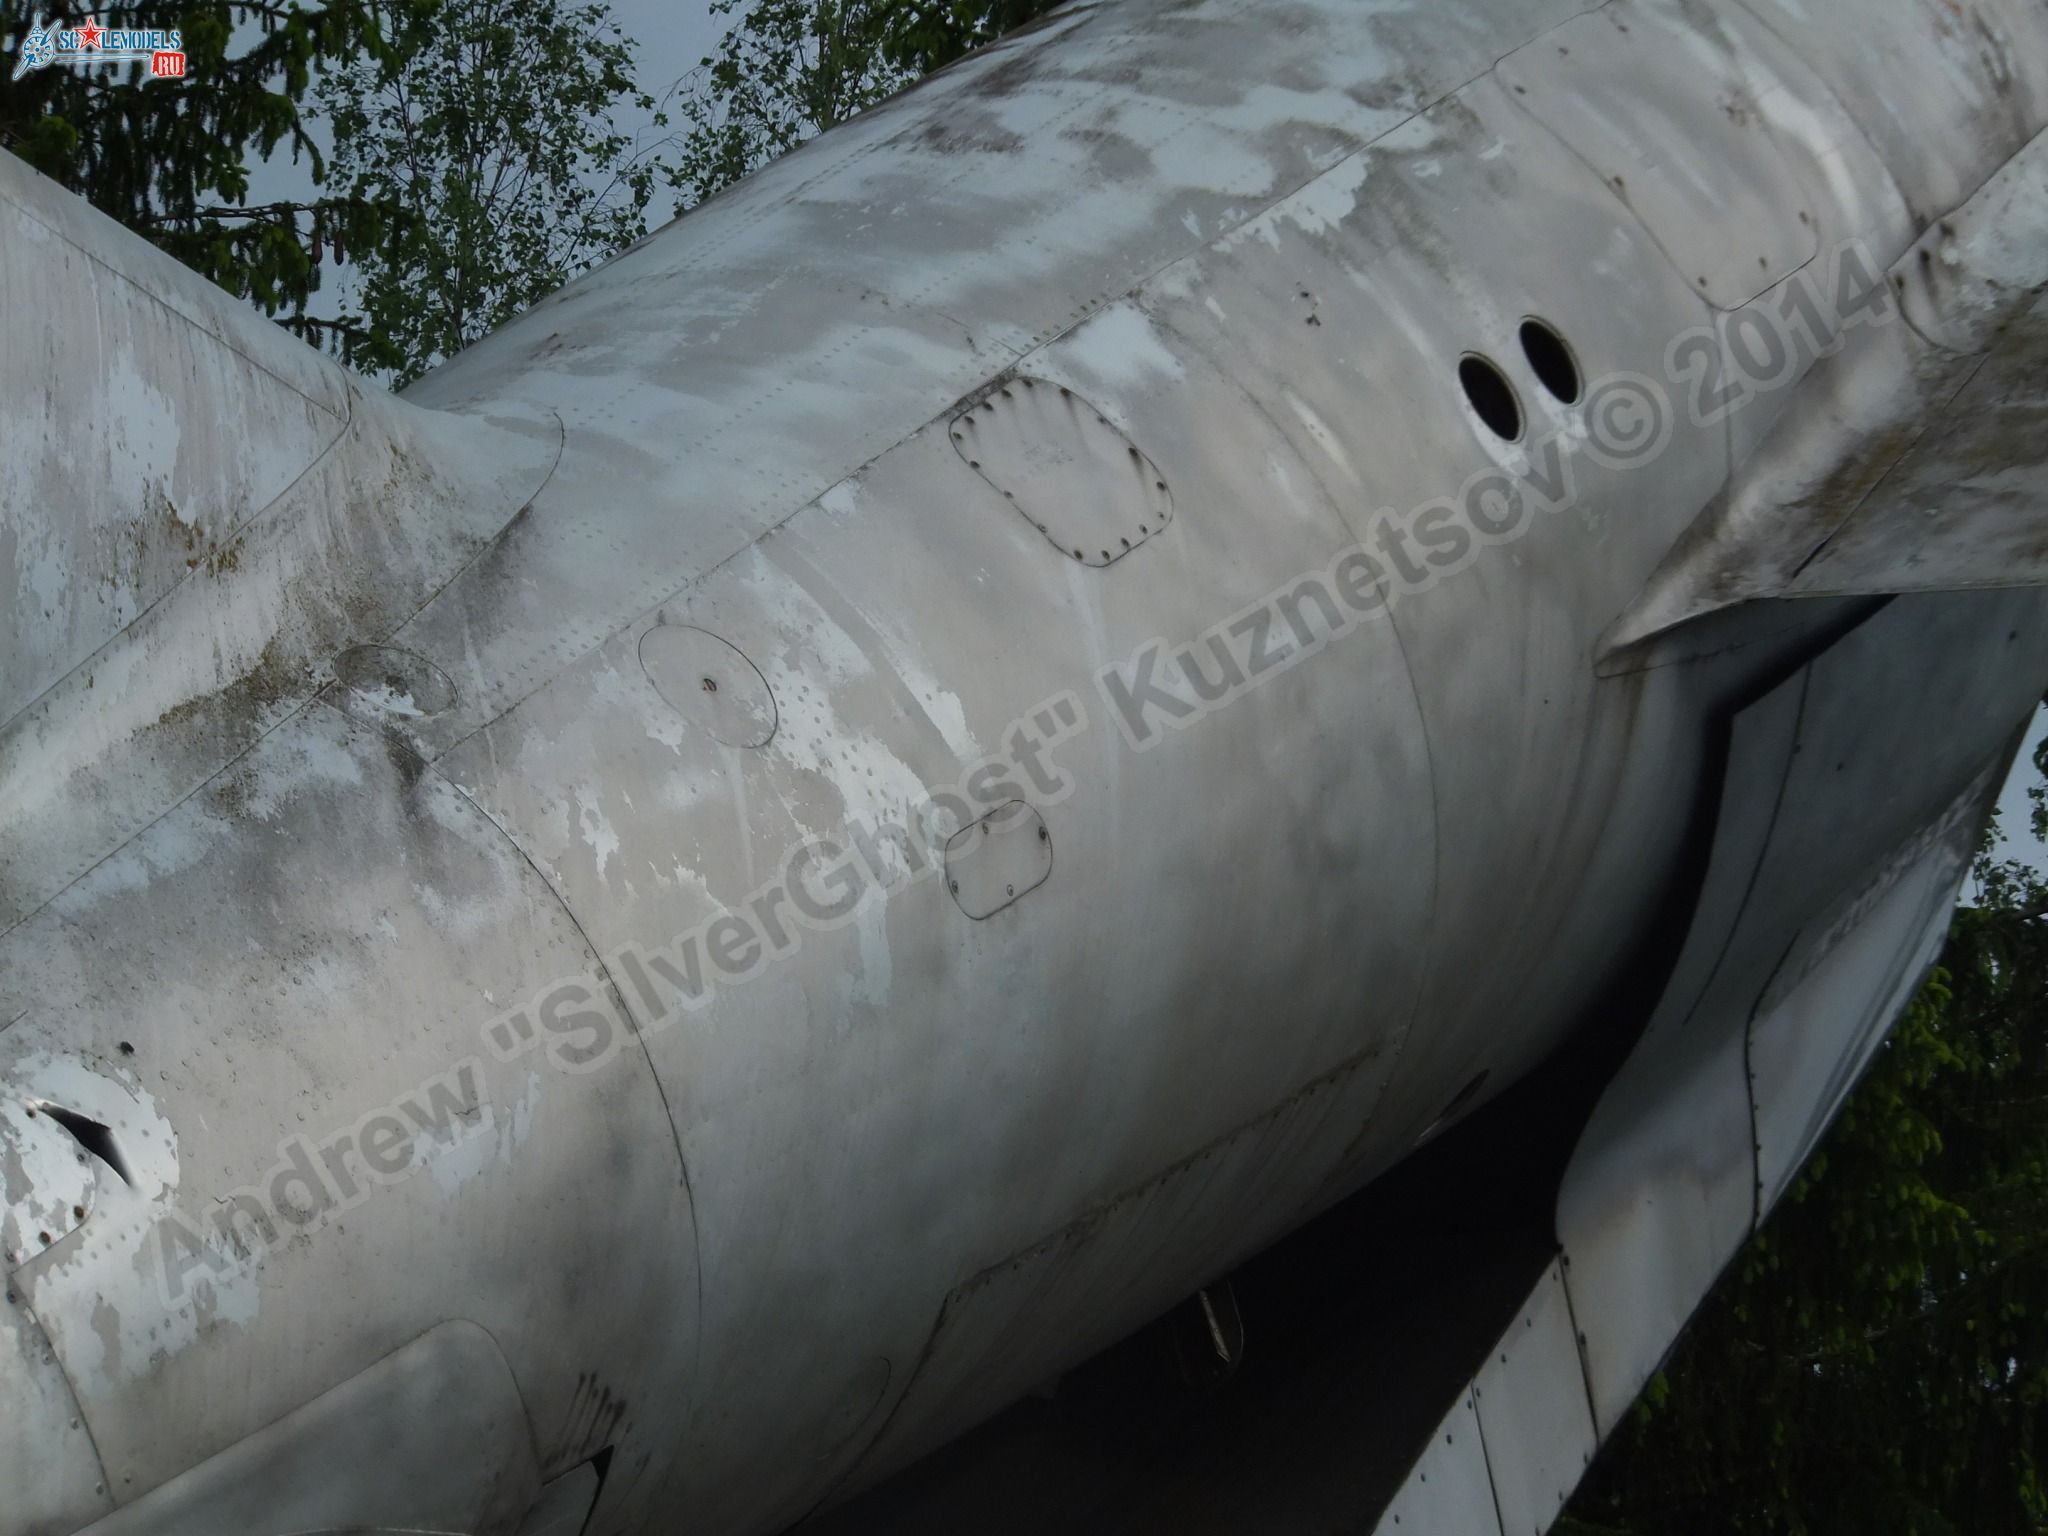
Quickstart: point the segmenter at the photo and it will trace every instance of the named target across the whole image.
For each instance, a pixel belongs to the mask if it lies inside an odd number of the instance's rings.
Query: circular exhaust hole
[[[1459,378],[1469,404],[1480,419],[1493,433],[1504,440],[1513,441],[1521,435],[1521,411],[1512,386],[1498,367],[1483,357],[1468,354],[1459,364]]]
[[[1546,323],[1532,317],[1523,321],[1520,328],[1521,345],[1533,372],[1547,391],[1564,404],[1574,404],[1579,401],[1583,387],[1578,367],[1569,347],[1558,332]]]

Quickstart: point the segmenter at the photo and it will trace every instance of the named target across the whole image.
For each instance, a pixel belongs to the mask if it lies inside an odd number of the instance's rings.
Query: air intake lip
[[[84,1151],[104,1163],[129,1187],[136,1188],[137,1181],[110,1127],[88,1116],[46,1101],[35,1101],[30,1104],[31,1111],[40,1111],[66,1130]]]

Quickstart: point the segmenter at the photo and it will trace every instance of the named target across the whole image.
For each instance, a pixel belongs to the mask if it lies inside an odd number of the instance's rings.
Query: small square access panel
[[[1053,865],[1050,833],[1038,811],[1023,801],[1008,801],[952,835],[944,847],[945,871],[949,891],[966,916],[978,921],[988,918],[1046,881]]]

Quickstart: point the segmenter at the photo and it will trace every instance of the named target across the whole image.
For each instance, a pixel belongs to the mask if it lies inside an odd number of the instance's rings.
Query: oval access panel
[[[378,644],[354,646],[337,654],[333,663],[336,680],[350,695],[342,701],[344,708],[376,717],[417,718],[442,713],[456,701],[456,688],[446,673],[425,656],[407,648]]]
[[[944,861],[949,891],[966,915],[978,922],[1011,904],[1048,879],[1053,859],[1049,832],[1039,812],[1022,801],[1008,801],[957,832],[945,844]]]
[[[691,722],[725,745],[748,748],[763,747],[774,735],[779,715],[769,684],[742,652],[709,631],[682,625],[658,625],[643,636],[638,650],[644,670],[664,700]]]
[[[999,382],[984,398],[954,420],[949,434],[960,457],[1005,498],[1068,558],[1093,567],[1110,565],[1166,526],[1173,517],[1172,496],[1160,469],[1093,405],[1064,386],[1025,374]]]

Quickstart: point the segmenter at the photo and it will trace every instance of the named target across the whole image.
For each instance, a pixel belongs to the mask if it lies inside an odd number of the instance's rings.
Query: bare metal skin
[[[1787,1183],[1930,959],[2017,728],[2048,682],[2038,289],[2048,274],[2048,12],[2019,0],[1392,3],[1132,0],[1071,7],[798,151],[605,265],[395,398],[318,357],[3,155],[0,164],[0,1070],[0,1533],[773,1532],[884,1477],[1172,1305],[1470,1115],[1564,1047],[1648,944],[1650,910],[1683,885],[1692,923],[1558,1194],[1559,1257],[1386,1513],[1387,1531],[1541,1528],[1730,1254]]]

